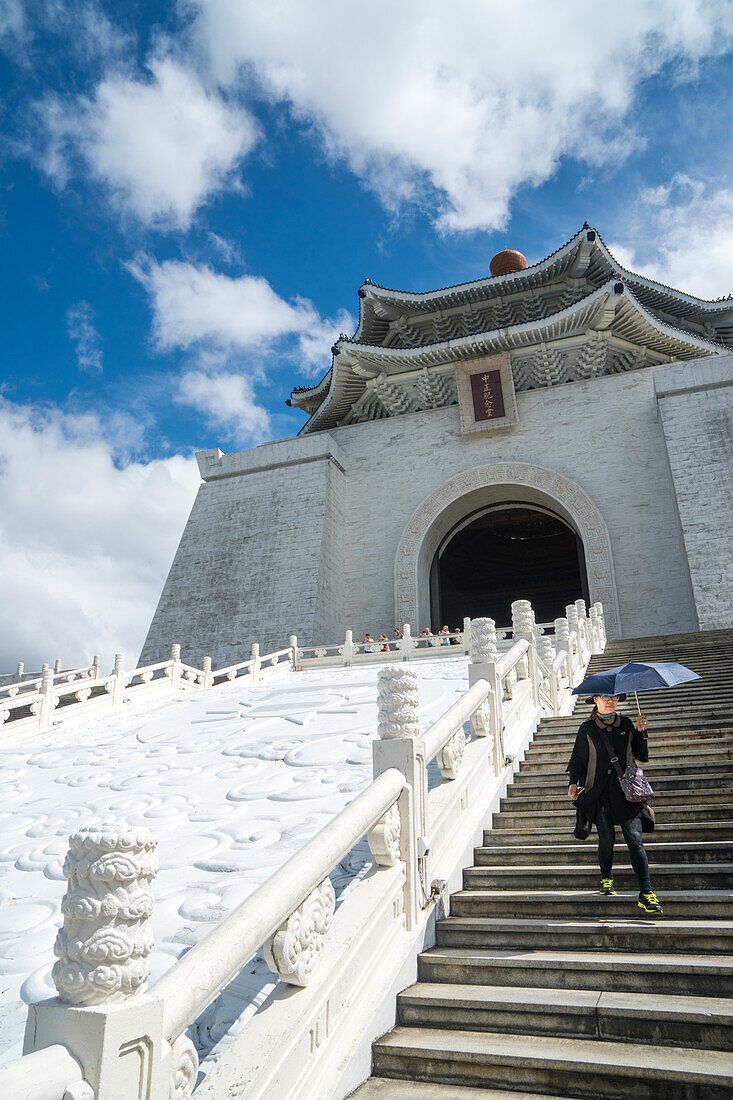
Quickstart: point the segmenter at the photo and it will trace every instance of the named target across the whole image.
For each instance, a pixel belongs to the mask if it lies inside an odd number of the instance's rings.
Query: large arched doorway
[[[394,574],[395,592],[395,622],[411,624],[415,630],[431,624],[430,574],[435,554],[458,525],[495,505],[508,504],[545,510],[565,523],[582,541],[587,573],[590,603],[602,601],[608,638],[620,637],[620,618],[610,538],[603,517],[594,503],[581,487],[555,471],[527,463],[512,461],[474,467],[460,472],[436,487],[418,506],[404,527],[395,556]],[[548,620],[564,613],[565,601],[548,616]],[[582,586],[573,596],[573,601],[583,594]],[[515,593],[513,598],[528,598],[526,593]]]
[[[464,617],[490,616],[500,625],[511,624],[511,602],[519,597],[530,600],[539,622],[552,620],[581,595],[589,602],[588,585],[582,541],[568,523],[547,508],[515,501],[497,503],[477,510],[456,523],[443,539],[434,556],[430,574],[431,623],[434,631],[446,623],[453,629],[460,625]]]

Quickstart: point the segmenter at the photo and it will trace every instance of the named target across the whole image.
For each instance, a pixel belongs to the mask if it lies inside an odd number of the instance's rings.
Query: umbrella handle
[[[637,706],[638,714],[641,715],[641,712],[638,698],[638,694],[635,690],[634,693],[636,701]]]

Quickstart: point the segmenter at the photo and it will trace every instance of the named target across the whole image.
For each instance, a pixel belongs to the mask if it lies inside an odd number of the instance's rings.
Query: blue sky
[[[731,179],[733,6],[723,0],[620,2],[612,10],[571,0],[552,5],[530,0],[503,5],[480,2],[364,4],[290,0],[104,4],[89,0],[0,0],[0,76],[3,88],[0,201],[4,317],[0,410],[0,535],[7,619],[0,644],[0,667],[63,656],[67,663],[121,649],[134,661],[195,492],[194,450],[215,446],[232,450],[296,433],[304,417],[284,404],[292,385],[321,377],[335,334],[353,331],[362,279],[418,290],[479,277],[505,242],[536,261],[559,246],[588,219],[627,265],[707,298],[733,291],[733,190]]]

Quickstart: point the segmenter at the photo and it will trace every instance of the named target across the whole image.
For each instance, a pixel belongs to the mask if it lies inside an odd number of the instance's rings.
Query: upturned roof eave
[[[596,290],[563,310],[537,321],[526,322],[472,335],[412,348],[385,348],[379,345],[359,344],[354,340],[343,341],[345,356],[334,354],[327,395],[299,431],[298,435],[335,425],[319,425],[339,396],[338,391],[346,380],[352,381],[354,375],[347,360],[361,353],[370,360],[381,359],[385,364],[415,361],[428,352],[449,362],[452,353],[463,351],[480,342],[487,343],[504,342],[515,338],[519,346],[528,343],[521,338],[536,331],[541,341],[543,331],[586,311],[595,304],[600,305],[603,298],[615,295],[621,300],[626,298],[647,326],[680,347],[699,351],[703,354],[721,354],[731,351],[726,346],[706,339],[661,321],[648,311],[625,284],[620,292],[615,291],[616,279],[610,279]],[[461,358],[471,358],[464,354]]]
[[[361,285],[366,294],[365,301],[370,297],[387,302],[412,304],[436,303],[449,297],[462,296],[468,299],[472,291],[487,288],[510,287],[514,284],[521,284],[543,274],[571,254],[581,243],[586,233],[595,233],[594,247],[599,249],[608,263],[609,271],[637,285],[708,312],[722,312],[733,308],[733,296],[712,300],[703,299],[626,269],[612,254],[598,230],[586,224],[565,244],[543,259],[521,270],[498,276],[485,276],[479,279],[423,292],[412,292],[389,288],[368,281]],[[358,336],[363,324],[362,309],[354,340]]]

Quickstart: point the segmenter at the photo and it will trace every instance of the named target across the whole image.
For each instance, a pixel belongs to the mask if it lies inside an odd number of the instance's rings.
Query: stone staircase
[[[702,682],[639,697],[649,721],[650,764],[644,767],[656,792],[657,831],[645,835],[654,888],[665,910],[662,918],[645,917],[636,905],[638,888],[619,829],[614,870],[617,896],[599,896],[595,830],[587,842],[575,842],[565,769],[578,725],[590,710],[581,702],[574,717],[543,720],[520,770],[464,876],[464,888],[451,897],[450,916],[438,922],[437,945],[420,956],[417,983],[398,995],[396,1027],[373,1044],[373,1076],[354,1093],[357,1100],[447,1100],[573,1097],[693,1100],[733,1098],[733,685],[733,630],[613,641],[589,666],[592,672],[633,660],[677,660],[701,674]],[[621,711],[636,713],[632,695]]]

